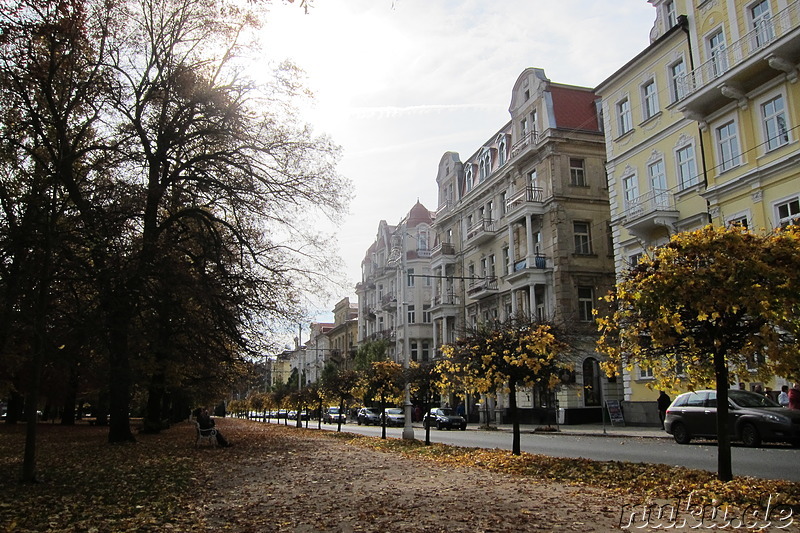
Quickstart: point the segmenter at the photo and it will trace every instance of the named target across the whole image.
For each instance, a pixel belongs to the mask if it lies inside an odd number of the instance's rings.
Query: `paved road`
[[[716,443],[712,441],[699,441],[686,445],[679,445],[670,438],[651,438],[667,436],[658,430],[610,429],[604,437],[596,427],[581,433],[581,426],[565,426],[563,431],[558,434],[523,432],[521,436],[522,451],[560,457],[566,457],[676,465],[717,472],[717,452]],[[765,445],[759,448],[747,448],[734,444],[732,451],[732,463],[734,475],[787,480],[800,482],[800,448],[793,448],[787,445]],[[508,430],[487,431],[471,428],[466,431],[431,430],[431,441],[469,447],[510,449],[512,436]],[[343,431],[375,436],[381,436],[381,427],[345,424]],[[402,428],[387,428],[387,437],[399,439],[402,435]],[[425,437],[425,430],[415,426],[415,438],[422,441]],[[336,430],[336,425],[322,424],[324,430]],[[309,428],[317,428],[316,421],[310,421]]]

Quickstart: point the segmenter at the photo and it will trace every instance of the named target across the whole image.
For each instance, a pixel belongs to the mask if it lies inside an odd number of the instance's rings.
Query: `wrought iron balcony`
[[[785,72],[791,81],[797,80],[797,70],[795,66],[800,56],[800,0],[790,2],[788,7],[769,18],[761,20],[756,27],[729,46],[716,51],[712,57],[685,75],[679,82],[679,92],[682,96],[679,105],[680,109],[694,118],[700,118],[723,106],[733,98],[743,104],[749,91],[776,76],[776,72]]]

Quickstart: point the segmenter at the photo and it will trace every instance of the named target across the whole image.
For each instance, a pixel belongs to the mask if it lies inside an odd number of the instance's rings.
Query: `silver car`
[[[786,409],[766,396],[752,392],[734,389],[728,391],[729,399],[729,411],[728,426],[732,439],[739,440],[746,446],[753,447],[758,446],[763,442],[787,442],[800,447],[800,410]],[[688,444],[694,437],[707,438],[717,438],[717,396],[715,390],[701,390],[682,394],[675,399],[667,410],[665,420],[665,430],[680,444]]]

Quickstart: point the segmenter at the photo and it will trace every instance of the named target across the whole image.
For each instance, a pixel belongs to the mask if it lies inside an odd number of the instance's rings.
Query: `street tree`
[[[550,324],[533,322],[523,318],[516,317],[503,324],[492,327],[482,324],[469,334],[442,347],[443,357],[437,365],[440,376],[439,387],[446,391],[462,391],[494,394],[507,391],[509,399],[509,413],[513,426],[512,454],[520,455],[520,432],[516,400],[519,387],[536,387],[546,390],[553,390],[560,384],[563,371],[572,369],[572,364],[566,361],[569,346],[559,338],[557,330]]]
[[[800,366],[800,313],[800,230],[794,225],[766,234],[758,234],[737,225],[725,228],[709,226],[695,231],[676,234],[668,244],[655,249],[627,272],[607,299],[612,305],[613,313],[598,320],[601,335],[597,349],[609,358],[603,365],[609,375],[637,366],[653,373],[652,386],[669,390],[716,387],[717,397],[718,477],[725,482],[732,478],[728,408],[728,389],[735,380],[767,379],[775,374],[797,378]]]
[[[344,415],[346,406],[355,396],[356,392],[361,385],[361,375],[358,371],[340,369],[337,365],[330,363],[323,368],[321,379],[321,385],[325,392],[325,396],[329,401],[333,401],[338,404],[340,413]],[[341,416],[337,423],[337,431],[341,431]]]
[[[379,398],[381,411],[382,439],[386,439],[386,420],[385,411],[387,403],[396,405],[402,403],[405,383],[405,374],[403,366],[399,363],[392,361],[375,361],[370,364],[369,369],[363,373],[363,381],[364,385],[362,389],[369,392],[370,396]]]

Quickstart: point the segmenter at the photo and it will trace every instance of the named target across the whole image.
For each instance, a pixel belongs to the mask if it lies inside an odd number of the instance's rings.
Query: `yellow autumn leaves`
[[[699,230],[675,235],[667,245],[652,250],[649,256],[633,267],[617,285],[615,293],[605,298],[614,308],[612,315],[597,319],[600,335],[597,347],[608,358],[602,367],[611,375],[622,367],[631,368],[635,365],[652,372],[655,385],[665,389],[680,385],[690,388],[712,385],[715,380],[713,364],[715,354],[723,357],[731,374],[752,377],[754,373],[763,378],[776,374],[799,379],[800,363],[797,336],[800,332],[800,230],[793,226],[767,234],[757,234],[740,227],[723,228],[708,226]]]
[[[569,346],[557,339],[551,324],[523,324],[508,324],[495,329],[478,330],[468,337],[459,339],[454,343],[443,346],[442,351],[443,357],[438,363],[438,369],[441,374],[440,385],[443,389],[485,393],[506,391],[509,382],[526,386],[536,385],[548,389],[554,388],[559,382],[559,372],[573,367],[562,359]]]

